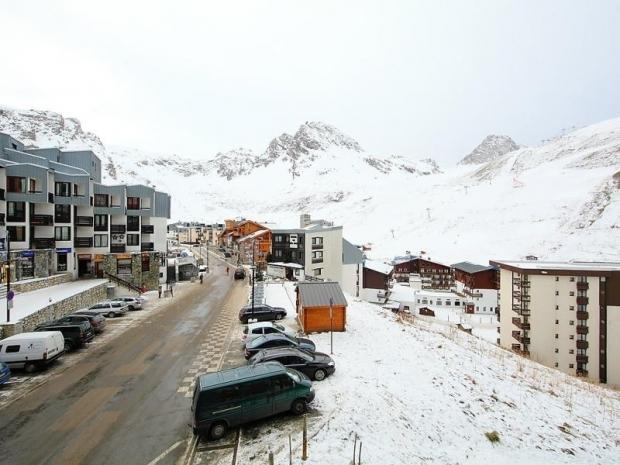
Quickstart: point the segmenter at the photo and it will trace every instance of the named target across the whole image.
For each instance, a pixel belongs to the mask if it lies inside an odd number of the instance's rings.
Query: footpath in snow
[[[308,415],[310,459],[303,464],[350,465],[355,434],[363,442],[362,464],[511,464],[618,464],[620,455],[620,392],[582,381],[518,356],[452,327],[420,320],[406,321],[376,306],[349,298],[347,333],[334,333],[334,354],[336,373],[322,382],[315,382],[316,398]],[[274,451],[277,464],[288,464],[288,433],[293,436],[294,463],[300,463],[301,426],[297,418],[264,421],[246,430],[240,451],[240,464],[252,459],[267,463],[268,450]],[[319,351],[330,353],[330,335],[326,333],[310,336]],[[498,442],[491,442],[485,434],[497,432]],[[279,292],[279,303],[285,304],[286,294]]]

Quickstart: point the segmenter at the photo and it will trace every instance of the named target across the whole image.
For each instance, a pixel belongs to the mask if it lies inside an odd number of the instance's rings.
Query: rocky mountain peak
[[[468,155],[461,160],[458,164],[471,165],[475,165],[485,163],[493,160],[520,148],[509,136],[503,135],[489,135]]]

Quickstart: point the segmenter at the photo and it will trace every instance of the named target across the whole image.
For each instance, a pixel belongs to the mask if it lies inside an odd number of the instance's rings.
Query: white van
[[[63,335],[60,331],[43,331],[39,332],[32,332],[22,333],[0,340],[0,360],[8,365],[12,368],[22,368],[29,373],[42,368],[54,361],[64,353],[64,347],[65,343]]]

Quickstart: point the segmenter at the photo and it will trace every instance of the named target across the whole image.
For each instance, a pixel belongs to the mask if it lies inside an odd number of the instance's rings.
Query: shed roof
[[[304,281],[297,284],[297,290],[301,295],[301,299],[305,307],[325,307],[330,305],[330,297],[334,306],[347,306],[347,301],[338,282],[308,281]]]
[[[454,268],[463,272],[472,274],[488,270],[495,269],[495,266],[485,266],[476,264],[466,261],[450,265]]]

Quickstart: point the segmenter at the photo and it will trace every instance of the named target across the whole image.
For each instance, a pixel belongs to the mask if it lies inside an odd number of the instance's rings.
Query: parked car
[[[128,306],[126,303],[117,301],[108,301],[110,300],[97,303],[87,309],[91,311],[95,311],[104,316],[111,318],[126,314],[128,310]],[[79,311],[74,313],[80,313]]]
[[[104,317],[99,313],[87,314],[85,313],[79,314],[71,314],[57,320],[59,322],[73,322],[80,321],[80,319],[87,319],[91,325],[95,334],[99,334],[102,333],[106,326],[106,321]]]
[[[12,368],[23,368],[26,372],[31,373],[48,365],[64,354],[64,337],[62,333],[58,331],[43,331],[41,332],[27,332],[14,335],[0,341],[0,360],[8,365]]]
[[[0,385],[2,385],[9,381],[11,374],[11,372],[9,366],[5,363],[4,362],[0,362]]]
[[[198,271],[199,275],[201,273],[206,274],[207,270],[207,269],[206,265],[199,265],[198,267]]]
[[[305,375],[294,370],[285,368],[281,363],[270,362],[201,375],[196,380],[192,406],[192,425],[194,434],[204,435],[216,440],[224,437],[229,428],[284,412],[290,411],[297,415],[305,412],[308,404],[314,399],[315,395],[311,382]]]
[[[251,364],[263,363],[275,361],[282,363],[285,367],[294,369],[317,381],[321,381],[335,372],[335,363],[329,355],[317,352],[311,353],[294,348],[287,348],[264,349],[258,352],[247,362]]]
[[[285,317],[287,313],[285,309],[280,307],[274,307],[264,304],[259,305],[255,305],[253,309],[251,305],[242,307],[239,312],[239,320],[244,323],[247,324],[249,320],[264,321],[279,320]]]
[[[314,352],[316,348],[314,343],[308,339],[288,336],[284,334],[266,334],[268,335],[259,336],[246,342],[244,352],[246,360],[250,358],[259,351],[265,349],[287,347],[293,347],[312,352]]]
[[[267,321],[265,322],[261,322],[249,323],[243,330],[242,341],[246,342],[246,341],[258,336],[265,334],[282,333],[290,336],[295,338],[296,334],[293,331],[276,322]]]
[[[68,323],[62,324],[51,323],[39,326],[34,330],[35,332],[40,331],[44,332],[47,331],[59,331],[62,333],[64,340],[64,351],[69,352],[85,346],[83,345],[93,339],[94,333],[88,322],[88,329],[85,329],[85,322],[81,323],[71,324]]]
[[[242,267],[235,269],[234,275],[234,279],[237,280],[241,279],[245,279],[246,275],[245,271]]]
[[[40,331],[50,327],[65,326],[78,326],[81,331],[81,338],[83,343],[91,341],[94,337],[94,330],[88,318],[78,318],[77,321],[63,321],[57,320],[51,321],[38,325],[35,329],[35,331]]]
[[[144,299],[140,297],[130,296],[122,296],[120,297],[116,297],[110,300],[113,302],[123,302],[127,304],[129,312],[130,311],[138,310],[142,309],[143,301]]]

